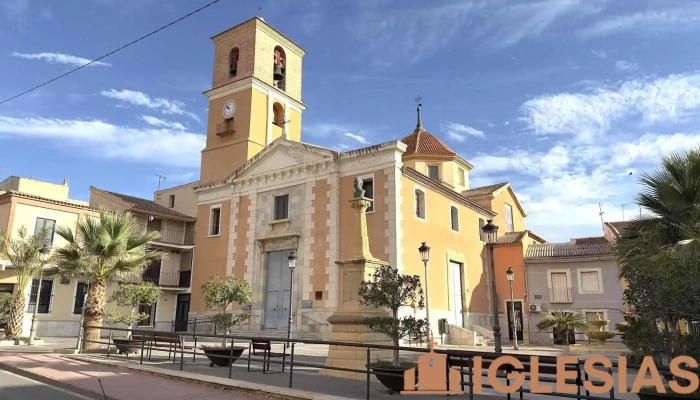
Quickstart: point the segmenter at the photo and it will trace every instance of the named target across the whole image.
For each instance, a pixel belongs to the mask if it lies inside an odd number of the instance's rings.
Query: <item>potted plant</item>
[[[202,294],[207,308],[220,308],[222,312],[213,316],[212,321],[218,330],[224,331],[228,337],[234,326],[249,321],[250,315],[246,313],[231,314],[226,312],[227,307],[234,303],[239,305],[250,304],[252,293],[250,286],[246,281],[234,276],[217,276],[202,285]],[[201,348],[210,361],[210,367],[217,366],[227,367],[241,356],[246,347],[234,346],[232,339],[230,347],[226,343],[226,338],[224,338],[221,345],[202,345]]]
[[[394,348],[392,360],[378,360],[371,363],[370,367],[379,381],[392,393],[404,389],[404,380],[403,373],[408,369],[417,367],[416,363],[400,360],[398,348],[400,344],[400,340],[416,334],[416,329],[425,329],[426,325],[425,320],[409,316],[399,319],[398,312],[401,307],[408,306],[420,308],[424,308],[424,298],[419,275],[400,275],[397,270],[388,265],[378,267],[372,276],[372,281],[362,281],[359,292],[361,304],[378,308],[388,308],[391,312],[392,317],[367,317],[363,323],[373,331],[385,334],[392,340]]]
[[[587,330],[588,326],[586,319],[582,314],[578,313],[564,311],[550,310],[542,314],[542,320],[536,325],[536,329],[541,332],[546,332],[551,330],[554,336],[555,344],[564,344],[568,343],[568,333],[573,332],[577,329],[581,331]]]
[[[149,315],[138,311],[139,305],[151,305],[162,298],[163,292],[161,288],[150,283],[145,282],[138,284],[120,284],[119,286],[109,298],[108,303],[115,304],[120,307],[130,307],[130,312],[121,312],[115,309],[109,309],[105,315],[105,321],[111,324],[125,324],[128,330],[125,336],[112,337],[112,341],[117,348],[120,354],[124,354],[135,353],[140,346],[134,345],[131,339],[131,330],[134,324],[149,317]]]

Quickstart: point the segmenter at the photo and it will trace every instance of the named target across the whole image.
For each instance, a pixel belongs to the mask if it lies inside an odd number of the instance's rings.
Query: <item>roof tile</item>
[[[608,243],[588,243],[584,244],[562,243],[547,243],[543,244],[533,244],[528,247],[525,259],[543,259],[556,258],[579,257],[604,256],[608,256],[613,254],[612,246]]]
[[[467,190],[463,191],[462,194],[467,197],[475,197],[490,194],[496,191],[506,185],[508,185],[508,182],[504,182],[491,185],[474,188]]]
[[[417,155],[440,156],[454,156],[457,154],[443,142],[430,133],[421,129],[419,129],[404,137],[401,141],[407,145],[407,148],[403,156]]]
[[[153,201],[136,197],[108,191],[103,191],[106,193],[119,198],[124,201],[131,204],[133,211],[139,211],[145,213],[151,213],[178,218],[192,220],[196,218],[173,210],[156,203]]]

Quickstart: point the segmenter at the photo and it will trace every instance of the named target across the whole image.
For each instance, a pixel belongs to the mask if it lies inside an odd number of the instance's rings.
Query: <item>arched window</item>
[[[279,45],[274,48],[274,59],[273,80],[276,86],[282,90],[285,90],[286,64],[286,55],[284,51]]]
[[[426,219],[426,214],[425,194],[421,189],[415,189],[415,209],[416,217],[422,219]]]
[[[231,51],[230,53],[229,62],[230,65],[229,74],[230,77],[236,76],[237,72],[237,67],[239,56],[239,49],[235,46]]]
[[[459,232],[459,212],[457,207],[455,206],[451,206],[450,208],[451,222],[451,229],[456,232]]]
[[[285,114],[283,106],[279,103],[275,102],[273,105],[272,109],[273,113],[272,119],[272,123],[280,127],[284,125],[284,120]]]

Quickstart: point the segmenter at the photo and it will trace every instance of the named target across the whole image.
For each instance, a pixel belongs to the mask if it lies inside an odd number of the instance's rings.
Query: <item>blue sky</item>
[[[700,1],[593,0],[485,1],[343,0],[224,1],[90,67],[0,106],[0,178],[9,174],[59,182],[69,178],[72,198],[88,199],[90,185],[149,198],[158,185],[157,173],[166,176],[165,187],[197,179],[207,113],[207,99],[201,93],[210,87],[213,52],[210,37],[255,15],[259,6],[266,21],[304,47],[303,101],[310,106],[303,116],[303,141],[344,150],[401,138],[415,127],[414,97],[423,96],[423,125],[473,164],[472,186],[510,180],[528,213],[528,227],[552,242],[601,234],[598,203],[602,203],[604,220],[622,220],[621,204],[633,203],[639,174],[657,166],[663,154],[700,144],[698,129],[700,101],[700,39]],[[0,0],[0,98],[5,99],[114,49],[205,4],[208,0],[62,0]],[[625,206],[626,219],[639,210],[632,204]]]

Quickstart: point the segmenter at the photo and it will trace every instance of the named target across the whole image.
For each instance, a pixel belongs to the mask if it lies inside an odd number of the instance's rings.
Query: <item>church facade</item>
[[[212,38],[215,45],[213,88],[205,93],[210,101],[207,142],[202,154],[201,179],[196,189],[198,204],[196,232],[197,251],[194,260],[190,317],[209,315],[201,296],[200,286],[215,275],[235,275],[248,281],[253,289],[252,304],[243,311],[253,314],[250,323],[240,329],[255,332],[287,331],[290,301],[293,309],[293,331],[310,333],[321,339],[329,339],[331,326],[326,320],[339,306],[339,269],[335,261],[351,258],[355,216],[349,203],[353,196],[355,178],[361,178],[366,194],[373,201],[366,215],[371,255],[397,268],[402,273],[424,276],[424,266],[418,251],[423,241],[431,248],[428,265],[430,314],[433,332],[437,333],[437,320],[443,318],[460,327],[491,326],[489,273],[482,226],[491,218],[503,233],[525,231],[525,213],[510,185],[502,184],[470,189],[469,174],[474,167],[422,126],[419,107],[415,129],[402,139],[346,152],[341,152],[301,142],[302,113],[306,107],[301,98],[302,61],[305,51],[257,16]],[[292,251],[299,258],[292,277],[286,259]],[[406,309],[402,312],[424,317],[425,310]]]

